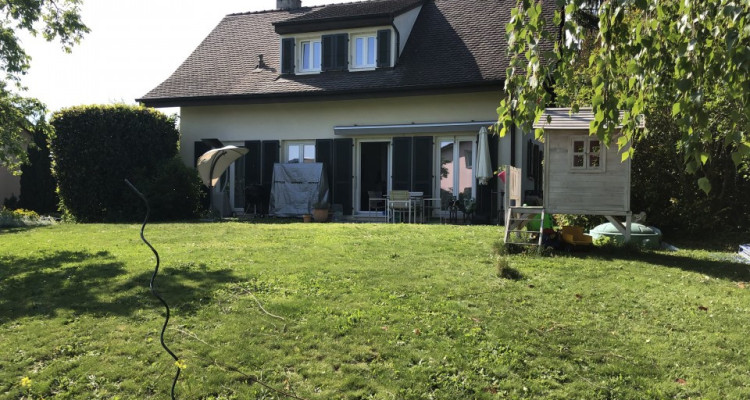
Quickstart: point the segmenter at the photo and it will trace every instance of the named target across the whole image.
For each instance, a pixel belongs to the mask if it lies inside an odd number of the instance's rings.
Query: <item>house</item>
[[[477,215],[496,219],[503,189],[494,177],[487,186],[479,186],[472,169],[480,127],[494,124],[508,63],[505,27],[515,0],[374,0],[304,8],[299,0],[277,0],[276,10],[227,15],[172,75],[137,101],[151,107],[180,107],[181,156],[189,166],[207,149],[204,138],[249,148],[249,154],[229,168],[229,201],[233,210],[242,211],[248,200],[244,188],[261,186],[269,189],[274,162],[324,162],[333,203],[341,205],[345,215],[367,215],[369,191],[405,190],[424,192],[425,198],[470,197],[477,199]],[[517,130],[502,138],[490,137],[490,150],[493,170],[504,164],[524,165],[530,153],[526,151],[534,134]],[[526,189],[535,186],[531,176],[522,184]]]

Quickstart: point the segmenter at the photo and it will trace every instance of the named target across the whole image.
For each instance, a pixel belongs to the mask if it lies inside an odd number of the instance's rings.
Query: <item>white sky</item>
[[[47,105],[49,112],[76,105],[120,103],[136,104],[134,99],[144,95],[164,80],[180,65],[226,14],[251,11],[270,10],[276,8],[276,0],[84,0],[81,17],[91,31],[70,54],[65,54],[57,42],[47,43],[42,38],[21,34],[23,46],[32,58],[30,71],[22,80],[29,90],[24,95],[38,98]],[[348,2],[352,0],[302,0],[303,6]],[[177,112],[177,109],[164,109],[165,113]]]

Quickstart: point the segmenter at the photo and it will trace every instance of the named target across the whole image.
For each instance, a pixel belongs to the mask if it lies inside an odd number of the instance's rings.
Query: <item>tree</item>
[[[747,169],[750,158],[750,20],[750,2],[729,0],[703,1],[656,0],[615,0],[595,2],[593,9],[599,24],[594,36],[597,49],[586,60],[582,60],[581,48],[589,31],[583,27],[578,15],[593,3],[585,0],[555,0],[555,12],[542,8],[552,6],[552,1],[518,0],[507,26],[510,60],[505,88],[506,97],[498,108],[500,135],[505,134],[513,123],[528,131],[554,98],[553,87],[569,85],[577,79],[577,71],[583,61],[595,72],[591,75],[592,94],[590,100],[595,116],[590,130],[609,145],[617,125],[623,124],[622,135],[616,142],[621,149],[640,135],[637,118],[642,115],[649,117],[649,104],[668,104],[676,121],[684,151],[685,170],[692,173],[705,167],[710,161],[715,140],[707,102],[717,101],[711,94],[719,94],[718,100],[737,107],[726,116],[727,135],[721,140],[737,170]],[[562,93],[555,103],[570,103],[575,112],[581,104]],[[697,184],[708,193],[712,187],[707,177],[700,177]],[[623,152],[623,160],[630,156],[630,152]],[[619,110],[625,111],[621,119]]]
[[[82,0],[1,0],[0,5],[0,12],[3,16],[0,20],[0,66],[2,77],[0,81],[0,164],[14,173],[20,173],[20,165],[28,160],[25,145],[24,133],[48,129],[43,117],[46,111],[44,105],[36,99],[23,97],[20,93],[26,89],[20,84],[20,79],[29,69],[30,58],[22,48],[16,31],[26,31],[35,36],[41,34],[46,41],[59,40],[64,51],[69,52],[74,44],[78,43],[88,29],[81,21],[79,6]]]

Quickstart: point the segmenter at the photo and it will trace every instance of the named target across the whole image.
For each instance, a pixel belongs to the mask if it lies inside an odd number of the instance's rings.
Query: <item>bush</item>
[[[196,170],[186,167],[178,156],[163,162],[157,167],[156,172],[151,178],[143,177],[146,184],[144,194],[148,199],[152,212],[151,216],[155,220],[176,220],[194,218],[198,217],[202,211],[201,200],[203,194],[201,190],[202,184]]]
[[[636,144],[636,149],[632,162],[632,198],[631,209],[635,212],[645,211],[647,215],[647,224],[656,226],[666,233],[695,236],[703,236],[708,233],[731,232],[746,232],[750,223],[750,173],[744,168],[735,166],[731,157],[731,149],[725,147],[723,139],[718,133],[708,139],[706,146],[711,152],[711,159],[704,169],[693,174],[686,172],[684,162],[686,149],[682,147],[680,134],[675,127],[670,109],[654,110],[646,123],[650,133]],[[720,105],[714,105],[710,108],[715,114],[715,132],[727,132],[731,129],[722,125],[721,112],[733,112]],[[704,176],[711,182],[712,190],[707,194],[698,188],[697,180]]]
[[[54,114],[51,123],[56,130],[50,142],[53,155],[53,169],[57,181],[62,211],[81,222],[139,221],[143,215],[141,201],[123,182],[127,178],[147,196],[154,210],[154,219],[170,219],[189,218],[194,217],[192,201],[198,197],[196,186],[188,173],[177,166],[173,159],[177,154],[179,138],[174,119],[152,109],[137,106],[119,105],[96,105],[64,109]]]
[[[5,208],[1,208],[0,211],[0,227],[20,227],[25,226],[48,225],[54,223],[54,219],[47,217],[40,217],[35,211],[22,209],[17,209],[13,210]]]
[[[55,192],[56,184],[51,171],[51,166],[50,153],[47,140],[47,134],[42,129],[33,133],[33,145],[30,145],[27,151],[28,157],[28,163],[21,166],[21,173],[20,182],[21,192],[18,206],[23,208],[37,211],[38,213],[47,214],[56,212],[59,201]]]

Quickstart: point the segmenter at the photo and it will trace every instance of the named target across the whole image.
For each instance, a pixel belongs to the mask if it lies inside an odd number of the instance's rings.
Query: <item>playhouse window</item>
[[[584,137],[577,137],[572,140],[572,169],[576,170],[595,171],[602,171],[604,168],[602,145],[598,138]]]

